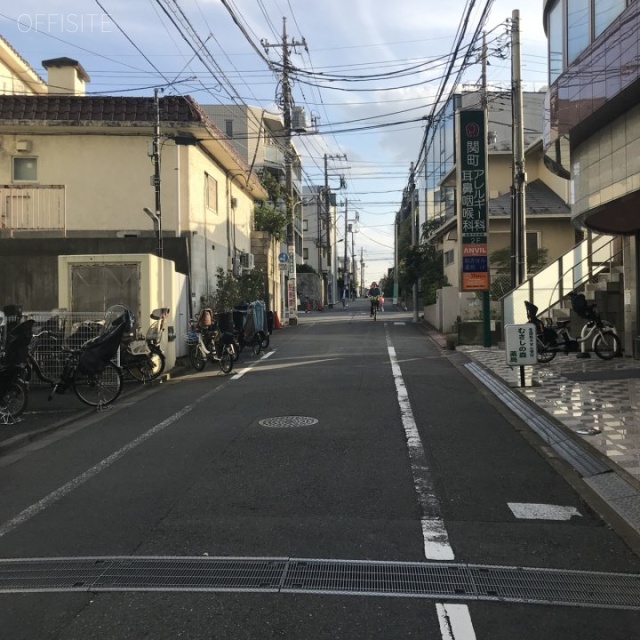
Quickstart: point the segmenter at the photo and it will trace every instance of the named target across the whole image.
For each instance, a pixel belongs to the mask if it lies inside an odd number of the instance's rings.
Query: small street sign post
[[[520,366],[520,382],[522,387],[525,387],[524,366],[537,364],[537,349],[536,326],[530,323],[515,325],[506,325],[504,329],[505,331],[505,341],[506,361],[509,366]]]

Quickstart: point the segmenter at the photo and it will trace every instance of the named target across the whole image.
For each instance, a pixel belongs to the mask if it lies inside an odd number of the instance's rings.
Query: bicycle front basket
[[[186,338],[186,344],[190,346],[192,346],[197,345],[199,341],[198,339],[198,335],[195,331],[191,331],[187,333]]]

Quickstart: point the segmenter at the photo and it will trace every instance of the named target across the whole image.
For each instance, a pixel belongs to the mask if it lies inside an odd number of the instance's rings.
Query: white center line
[[[442,636],[443,640],[476,640],[476,635],[471,620],[470,613],[467,605],[445,604],[437,603],[436,608]]]
[[[443,560],[454,560],[454,554],[449,542],[448,535],[443,521],[441,517],[440,505],[436,495],[423,447],[412,411],[407,391],[391,340],[389,330],[385,327],[387,346],[400,409],[401,418],[407,442],[414,485],[422,513],[421,522],[424,544],[424,550],[426,559]]]
[[[258,360],[257,360],[250,365],[238,371],[231,379],[236,380],[240,378],[253,368],[258,362],[264,360],[268,358],[276,352],[276,349],[266,353]]]

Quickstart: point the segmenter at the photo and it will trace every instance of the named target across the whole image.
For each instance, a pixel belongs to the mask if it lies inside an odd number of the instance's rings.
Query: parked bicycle
[[[120,366],[134,379],[144,383],[154,381],[164,373],[166,358],[161,346],[161,340],[165,330],[164,323],[169,314],[170,308],[159,308],[152,311],[150,318],[154,321],[144,335],[140,329],[133,333],[125,334],[120,350]]]
[[[189,359],[191,364],[196,371],[202,371],[207,362],[217,362],[224,373],[228,373],[232,371],[235,358],[234,338],[232,333],[221,331],[215,321],[206,326],[199,326],[198,320],[190,319],[190,330],[187,336],[187,344],[189,348]]]
[[[261,350],[268,349],[270,342],[270,337],[266,323],[266,311],[264,302],[260,301],[256,301],[248,304],[238,305],[234,309],[233,314],[234,335],[239,353],[245,347],[250,347],[254,355],[259,355]]]
[[[610,322],[601,319],[596,303],[588,303],[583,295],[574,291],[569,294],[573,310],[587,322],[582,328],[580,338],[574,338],[569,331],[570,320],[558,320],[554,326],[550,318],[545,324],[537,315],[538,308],[528,301],[524,301],[528,320],[537,326],[537,360],[541,363],[547,363],[552,361],[557,353],[564,353],[579,352],[583,346],[591,344],[591,348],[598,357],[604,360],[611,360],[621,352],[621,344],[614,327]]]
[[[39,326],[38,331],[34,333],[30,348],[30,367],[41,381],[52,384],[60,378],[69,350],[78,349],[89,340],[104,332],[105,320],[86,320],[72,325],[69,335],[65,337],[65,319],[60,315],[55,313],[45,322]]]
[[[27,374],[29,354],[28,350],[32,337],[34,320],[27,320],[16,323],[8,323],[4,313],[0,322],[3,338],[0,347],[0,424],[11,423],[25,411],[28,401],[28,381]]]
[[[111,323],[104,334],[90,340],[78,348],[63,347],[66,358],[61,376],[54,385],[49,397],[51,401],[55,394],[60,394],[71,388],[80,401],[90,406],[101,408],[111,404],[119,397],[124,384],[122,370],[112,361],[118,350],[124,333],[130,330],[132,322],[130,314],[124,313]]]

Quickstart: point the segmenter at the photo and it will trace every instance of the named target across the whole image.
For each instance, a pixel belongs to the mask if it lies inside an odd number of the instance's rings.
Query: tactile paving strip
[[[628,574],[449,563],[415,563],[285,558],[98,557],[82,558],[0,559],[0,593],[52,592],[161,591],[185,591],[264,592],[404,597],[418,597],[443,600],[478,600],[640,610],[640,574]]]

